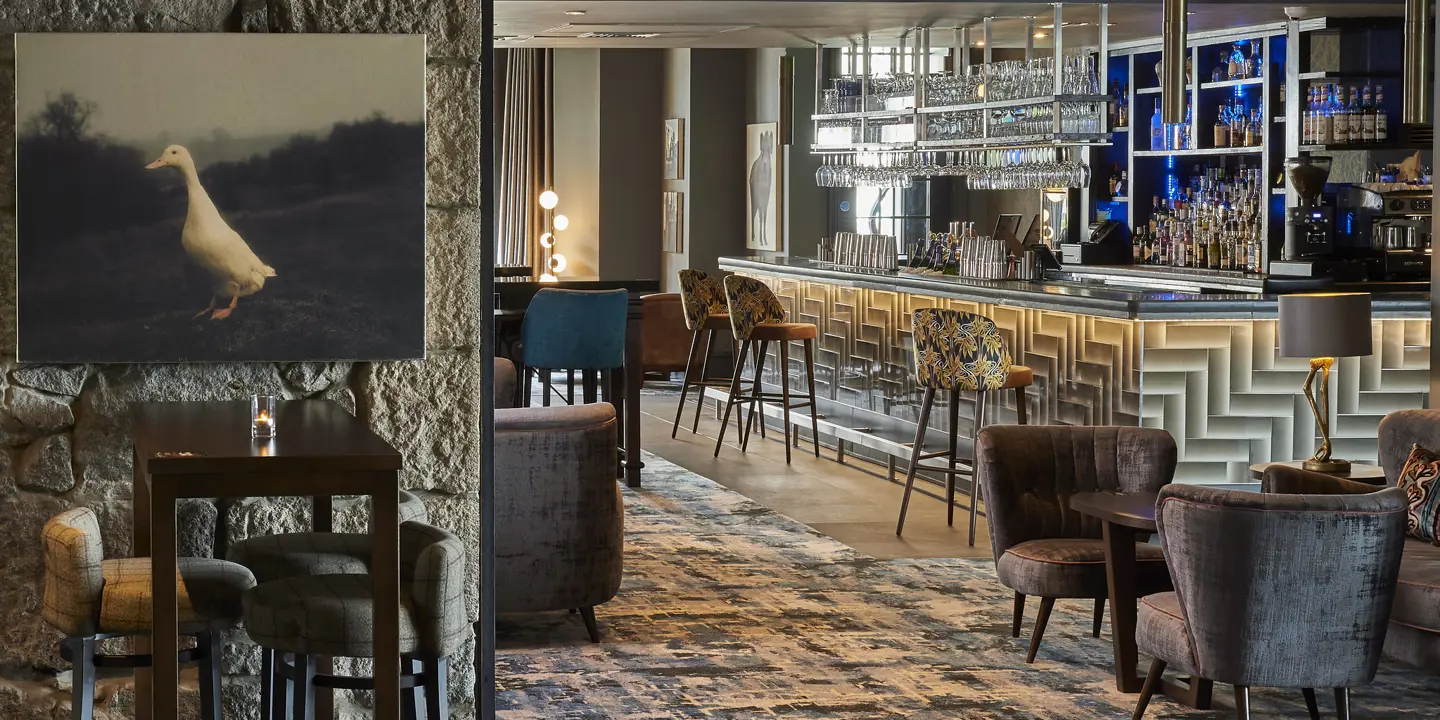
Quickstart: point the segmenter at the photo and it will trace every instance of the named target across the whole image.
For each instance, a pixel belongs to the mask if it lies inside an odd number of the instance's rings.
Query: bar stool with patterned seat
[[[698,432],[698,424],[707,388],[728,389],[741,365],[738,359],[738,345],[732,342],[732,353],[737,357],[730,377],[711,375],[710,362],[717,345],[716,338],[722,332],[730,335],[731,325],[724,288],[720,280],[701,271],[686,269],[678,271],[686,326],[692,333],[690,357],[685,373],[675,419],[672,429],[672,438],[676,437],[688,392],[693,388],[698,389],[699,397],[692,427],[692,434]],[[737,416],[737,428],[741,425]]]
[[[961,392],[976,392],[975,430],[977,435],[984,423],[989,393],[1012,389],[1016,392],[1017,419],[1023,426],[1027,421],[1027,402],[1024,390],[1033,383],[1033,373],[1030,368],[1013,364],[1003,339],[993,321],[983,316],[963,311],[929,308],[915,311],[912,320],[917,384],[925,390],[918,420],[896,532],[901,535],[917,470],[946,474],[947,525],[953,525],[956,476],[972,474],[972,488],[969,515],[969,545],[974,546],[979,489],[973,480],[973,470],[957,467],[958,455],[958,408]],[[930,415],[937,391],[949,392],[949,449],[926,454],[922,451]],[[921,466],[921,461],[946,458],[947,467]]]
[[[781,404],[785,434],[785,448],[787,463],[791,460],[792,431],[798,439],[798,428],[792,428],[790,411],[797,408],[809,407],[816,458],[820,456],[817,409],[815,395],[814,346],[819,330],[815,324],[787,322],[785,311],[779,300],[768,287],[758,280],[738,275],[727,277],[724,282],[732,335],[741,345],[721,425],[722,429],[714,453],[718,457],[732,409],[739,404],[749,404],[750,415],[741,438],[741,448],[744,452],[748,446],[749,429],[759,411],[763,430],[763,405],[768,402]],[[808,391],[802,395],[790,393],[789,364],[789,342],[803,341],[808,385]],[[777,393],[764,393],[761,380],[769,342],[777,342],[779,351],[781,391]],[[741,392],[743,358],[758,344],[754,362],[755,371],[749,392]],[[791,403],[793,399],[804,397],[805,402]]]

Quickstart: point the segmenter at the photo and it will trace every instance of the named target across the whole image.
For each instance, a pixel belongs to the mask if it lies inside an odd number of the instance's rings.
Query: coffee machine
[[[1329,259],[1334,254],[1334,208],[1323,204],[1321,198],[1331,170],[1331,157],[1291,157],[1285,161],[1290,184],[1299,198],[1298,206],[1287,208],[1283,252],[1283,260],[1287,262],[1308,261]]]
[[[1431,191],[1403,190],[1382,194],[1383,207],[1371,227],[1371,246],[1378,255],[1378,274],[1387,280],[1428,279],[1430,275],[1431,251],[1431,220],[1433,201]]]

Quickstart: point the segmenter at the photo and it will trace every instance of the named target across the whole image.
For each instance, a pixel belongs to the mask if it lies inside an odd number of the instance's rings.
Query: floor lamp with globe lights
[[[569,221],[565,215],[552,212],[558,205],[558,195],[552,190],[546,190],[540,194],[538,200],[548,219],[548,229],[538,238],[544,254],[544,268],[540,277],[540,282],[557,282],[557,276],[567,268],[565,256],[555,250],[556,233],[568,228]]]

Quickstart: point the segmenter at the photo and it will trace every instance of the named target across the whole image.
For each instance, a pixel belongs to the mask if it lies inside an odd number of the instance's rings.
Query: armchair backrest
[[[1432,450],[1440,450],[1440,410],[1411,409],[1394,412],[1385,416],[1380,423],[1378,432],[1379,448],[1379,460],[1385,472],[1388,486],[1395,486],[1415,443]]]
[[[623,508],[617,476],[617,424],[613,407],[609,403],[496,410],[496,486],[495,491],[497,612],[540,611],[589,607],[607,601],[618,591],[623,568]]]
[[[44,619],[58,630],[69,635],[87,635],[95,632],[100,612],[104,581],[102,569],[103,545],[96,514],[88,508],[81,507],[68,510],[50,519],[42,530],[45,570],[42,610]]]
[[[1069,508],[1069,498],[1076,493],[1096,491],[1154,492],[1172,481],[1177,461],[1177,446],[1168,432],[1159,429],[1124,427],[994,426],[983,428],[976,441],[976,477],[981,484],[994,555],[997,560],[1013,545],[1036,539],[1101,537],[1100,523]]]
[[[629,294],[625,289],[588,291],[557,288],[543,288],[536,293],[527,308],[521,330],[524,364],[532,368],[579,370],[608,370],[623,367]]]
[[[1404,539],[1406,504],[1404,492],[1394,488],[1368,494],[1316,495],[1278,495],[1190,485],[1173,485],[1160,490],[1156,515],[1161,541],[1190,637],[1186,639],[1199,675],[1222,683],[1279,687],[1348,687],[1370,683],[1378,666],[1395,589]]]
[[[418,521],[405,521],[399,528],[401,579],[409,585],[422,647],[443,657],[454,653],[469,634],[473,620],[466,608],[465,588],[467,583],[465,546],[458,537],[446,531]]]

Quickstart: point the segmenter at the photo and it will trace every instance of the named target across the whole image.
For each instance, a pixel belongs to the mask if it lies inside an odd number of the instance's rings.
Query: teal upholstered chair
[[[596,402],[594,375],[597,371],[605,376],[623,367],[629,294],[627,290],[588,291],[547,288],[537,292],[527,308],[521,331],[521,345],[524,368],[522,376],[522,398],[528,399],[529,378],[532,371],[540,376],[544,393],[542,403],[550,405],[550,373],[555,370],[581,371],[585,379],[585,403]]]

